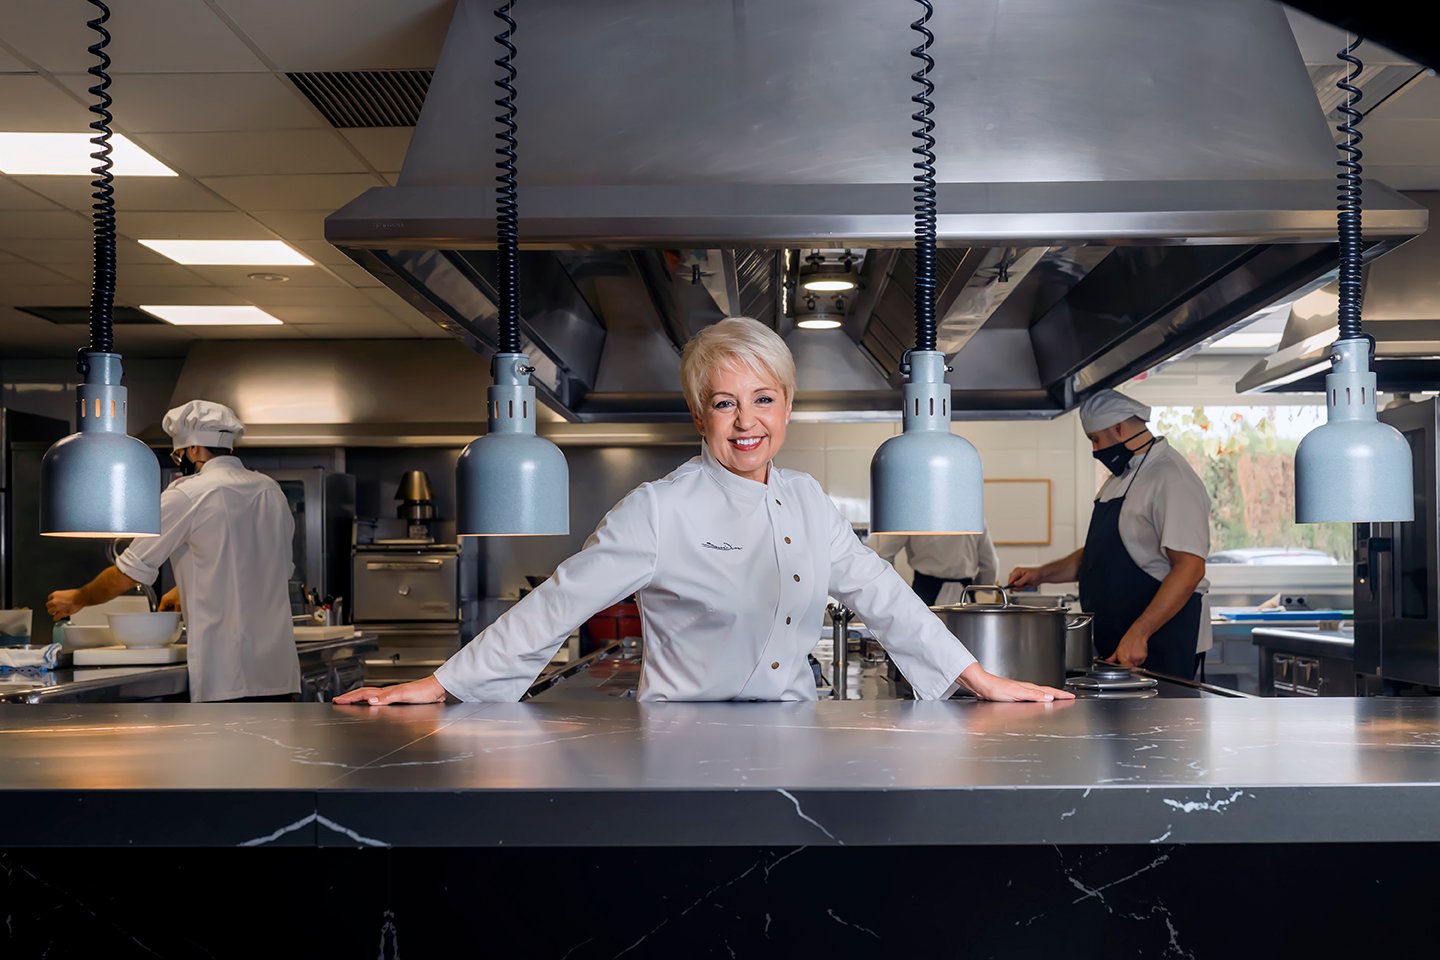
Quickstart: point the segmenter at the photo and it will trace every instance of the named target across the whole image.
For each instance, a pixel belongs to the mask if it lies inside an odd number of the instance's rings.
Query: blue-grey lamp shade
[[[1369,342],[1362,339],[1336,341],[1333,348],[1331,373],[1326,378],[1327,423],[1310,432],[1301,441],[1295,458],[1296,520],[1301,523],[1410,521],[1414,519],[1412,456],[1408,443],[1395,428],[1378,420],[1375,394],[1376,378],[1369,368]]]
[[[978,452],[967,440],[950,432],[950,388],[945,379],[944,355],[936,351],[917,351],[910,353],[910,379],[905,388],[904,431],[883,443],[871,461],[871,533],[974,534],[984,529],[982,464]]]
[[[468,444],[457,462],[457,531],[460,536],[568,535],[568,466],[558,446],[536,435],[536,395],[530,384],[526,355],[500,353],[491,361],[495,384],[488,390],[488,433]]]
[[[42,459],[40,499],[40,534],[58,537],[129,537],[154,536],[160,532],[160,469],[157,457],[145,444],[127,434],[127,391],[121,384],[121,358],[117,353],[87,353],[89,368],[86,380],[77,390],[77,432],[55,442]]]

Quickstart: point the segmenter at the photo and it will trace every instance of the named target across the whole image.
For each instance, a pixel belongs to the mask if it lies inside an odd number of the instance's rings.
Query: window
[[[1304,434],[1326,422],[1324,405],[1154,407],[1150,428],[1185,456],[1205,484],[1212,499],[1210,564],[1319,565],[1351,564],[1353,551],[1352,525],[1343,523],[1299,524],[1295,522],[1294,454]]]

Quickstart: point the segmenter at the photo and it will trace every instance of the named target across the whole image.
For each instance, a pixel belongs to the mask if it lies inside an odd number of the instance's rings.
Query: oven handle
[[[403,561],[367,561],[364,569],[372,571],[398,571],[431,572],[440,570],[445,561],[438,559],[427,559],[423,560]]]

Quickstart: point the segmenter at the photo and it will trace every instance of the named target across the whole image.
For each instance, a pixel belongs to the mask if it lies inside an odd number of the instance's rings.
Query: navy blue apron
[[[944,579],[922,573],[917,570],[913,572],[912,588],[927,606],[934,606],[941,590],[945,584],[957,582],[967,587],[973,584],[973,578],[961,578],[957,580]]]
[[[1114,653],[1124,635],[1153,600],[1162,583],[1134,563],[1120,536],[1119,518],[1126,496],[1144,462],[1143,457],[1123,495],[1112,500],[1095,502],[1084,546],[1079,575],[1079,593],[1082,610],[1093,614],[1092,637],[1098,656],[1109,658]],[[1169,621],[1149,638],[1143,669],[1188,680],[1194,678],[1202,599],[1197,591]]]

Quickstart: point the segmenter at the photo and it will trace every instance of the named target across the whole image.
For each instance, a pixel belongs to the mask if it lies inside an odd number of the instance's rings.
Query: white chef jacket
[[[1126,499],[1121,509],[1118,524],[1121,541],[1133,561],[1150,576],[1162,581],[1170,573],[1171,565],[1164,549],[1172,549],[1206,558],[1210,551],[1210,499],[1203,483],[1181,454],[1173,449],[1164,438],[1158,438],[1148,451],[1137,452],[1120,477],[1110,476],[1102,486],[1098,500],[1102,502],[1124,495]],[[1208,579],[1202,579],[1196,589],[1203,596],[1197,652],[1209,650],[1213,644],[1208,605]]]
[[[287,585],[292,568],[293,521],[284,493],[273,479],[245,468],[236,456],[220,456],[207,461],[197,474],[177,478],[161,494],[161,535],[137,540],[115,560],[118,569],[133,580],[153,584],[164,561],[170,559],[180,591],[187,631],[187,657],[191,699],[196,702],[293,693],[300,689],[300,675]]]
[[[827,594],[838,598],[860,615],[889,651],[921,699],[945,698],[955,691],[960,673],[976,661],[885,561],[863,545],[816,480],[806,474],[770,466],[767,484],[730,473],[706,450],[661,480],[642,484],[611,509],[581,550],[559,566],[554,574],[448,660],[435,675],[448,692],[467,701],[518,701],[570,632],[596,612],[634,593],[639,603],[645,647],[638,697],[645,701],[816,700],[816,684],[806,656],[820,637]]]
[[[976,584],[995,584],[999,575],[999,562],[997,553],[987,529],[983,529],[980,534],[938,535],[872,535],[872,545],[879,556],[892,563],[902,549],[906,552],[909,564],[914,571],[945,580],[969,579]]]

